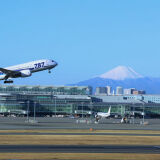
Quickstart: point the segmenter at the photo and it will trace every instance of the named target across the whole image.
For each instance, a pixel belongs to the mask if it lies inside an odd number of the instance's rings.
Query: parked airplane
[[[106,118],[110,116],[111,108],[110,106],[108,112],[99,112],[95,115],[97,116],[95,117]]]
[[[26,63],[18,65],[5,68],[0,68],[0,80],[4,80],[4,83],[13,83],[13,80],[11,78],[28,77],[32,75],[32,73],[41,71],[46,70],[48,70],[50,74],[51,72],[50,70],[58,65],[54,60],[42,59],[44,60],[39,60]]]

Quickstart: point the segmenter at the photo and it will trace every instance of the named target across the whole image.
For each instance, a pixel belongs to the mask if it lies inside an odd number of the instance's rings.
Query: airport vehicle
[[[96,115],[96,117],[102,118],[106,118],[110,116],[111,108],[110,106],[108,112],[98,112]]]
[[[43,60],[38,60],[22,64],[8,67],[6,68],[0,68],[0,80],[4,80],[4,83],[13,83],[12,77],[13,78],[17,78],[22,77],[22,78],[26,77],[30,77],[32,74],[32,73],[41,71],[46,70],[48,70],[50,74],[51,72],[50,70],[58,65],[54,60],[42,59]]]

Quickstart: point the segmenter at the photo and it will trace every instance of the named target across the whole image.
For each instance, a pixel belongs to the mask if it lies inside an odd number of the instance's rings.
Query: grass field
[[[111,145],[160,145],[160,137],[158,136],[122,136],[94,135],[0,135],[0,144],[3,145],[7,144],[11,145],[20,144],[34,144],[41,145],[46,144],[67,145]]]
[[[6,160],[12,159],[17,160],[21,159],[36,160],[158,160],[160,159],[160,155],[158,154],[123,154],[113,153],[115,154],[107,153],[2,153],[4,154],[0,154],[0,159],[8,159]]]

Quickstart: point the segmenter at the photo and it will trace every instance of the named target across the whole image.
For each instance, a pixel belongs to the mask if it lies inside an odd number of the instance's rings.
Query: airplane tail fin
[[[110,105],[108,112],[109,115],[111,111],[111,107]]]

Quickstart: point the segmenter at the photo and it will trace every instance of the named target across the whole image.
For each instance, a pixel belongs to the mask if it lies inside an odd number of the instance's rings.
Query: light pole
[[[93,102],[91,102],[91,111],[90,118],[92,118],[93,106]]]
[[[142,124],[144,124],[144,119],[145,111],[144,113],[145,107],[144,109],[145,101],[141,100],[141,101],[143,105],[143,111],[142,116],[143,114]]]
[[[135,124],[135,110],[134,106],[135,104],[133,102],[133,124]]]
[[[144,101],[143,103],[143,125],[144,123]]]
[[[83,117],[83,101],[82,103],[82,119]]]
[[[55,99],[55,118],[56,116],[56,96],[54,97]]]
[[[123,108],[121,104],[121,114],[122,118],[124,116],[123,111]],[[122,115],[123,115],[123,116],[122,116]]]
[[[29,99],[27,102],[27,122],[29,122]]]
[[[144,123],[144,102],[143,104],[143,125]]]
[[[18,103],[25,106],[23,107],[26,108],[26,102],[21,101],[21,102]],[[23,113],[25,116],[27,114],[27,110],[26,109]],[[23,108],[22,107],[22,109],[23,109]]]
[[[36,102],[34,102],[34,123],[36,119],[36,114],[35,116],[36,112]]]

